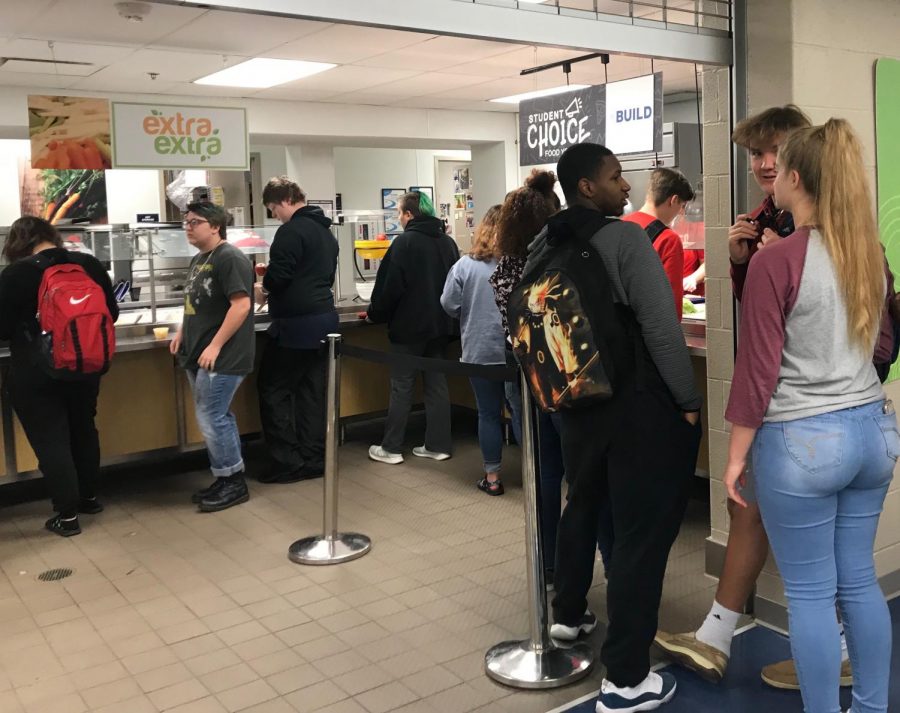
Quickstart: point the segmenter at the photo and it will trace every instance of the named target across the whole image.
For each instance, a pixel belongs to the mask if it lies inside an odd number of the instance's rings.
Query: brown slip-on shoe
[[[655,645],[664,652],[673,662],[696,673],[704,679],[713,683],[719,683],[724,676],[728,665],[729,657],[716,648],[697,640],[694,633],[670,634],[663,631],[658,631],[654,640]]]
[[[762,669],[761,676],[763,682],[772,687],[783,690],[800,690],[800,685],[793,659],[783,661],[771,664]],[[852,687],[852,670],[850,662],[847,660],[842,662],[840,680],[840,687]]]

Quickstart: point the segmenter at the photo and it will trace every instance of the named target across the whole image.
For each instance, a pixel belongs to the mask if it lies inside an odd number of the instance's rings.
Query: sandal
[[[493,481],[488,480],[486,476],[477,482],[477,487],[488,495],[497,496],[504,494],[504,488],[500,479]]]

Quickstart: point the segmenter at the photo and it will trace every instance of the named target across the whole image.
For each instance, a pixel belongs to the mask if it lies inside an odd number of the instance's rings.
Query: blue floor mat
[[[763,627],[755,627],[735,637],[732,646],[732,656],[726,677],[720,685],[709,684],[697,676],[678,667],[672,666],[665,669],[675,675],[678,683],[676,696],[671,702],[660,709],[662,713],[802,713],[802,704],[799,692],[777,690],[767,686],[761,681],[759,673],[763,666],[790,657],[790,648],[787,638]],[[889,711],[900,710],[900,658],[895,647],[892,659]],[[900,642],[900,597],[890,602],[895,642]],[[594,713],[596,697],[566,709],[566,713]],[[842,689],[841,699],[843,710],[850,706],[850,689]]]

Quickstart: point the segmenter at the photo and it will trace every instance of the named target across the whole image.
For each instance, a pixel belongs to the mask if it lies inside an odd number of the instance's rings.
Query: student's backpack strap
[[[652,245],[654,244],[659,237],[667,228],[667,227],[661,220],[657,219],[646,226],[645,231],[650,239]]]

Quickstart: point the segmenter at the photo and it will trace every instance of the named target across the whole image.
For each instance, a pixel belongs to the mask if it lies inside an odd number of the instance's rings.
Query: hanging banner
[[[58,170],[99,170],[111,168],[110,129],[110,108],[108,99],[64,96],[28,95],[29,134],[31,142],[31,164],[33,168],[43,170],[51,169]]]
[[[603,144],[618,154],[637,153],[658,151],[662,149],[662,73],[658,73],[634,79],[594,86],[561,94],[523,101],[519,104],[519,135],[520,165],[524,166],[555,163],[566,149],[575,144],[587,142]]]
[[[113,165],[118,168],[163,169],[218,169],[249,170],[249,143],[245,108],[186,106],[140,103],[112,102],[112,117]]]
[[[880,236],[887,258],[895,276],[900,275],[900,144],[897,139],[900,134],[900,60],[884,58],[877,60],[875,67],[875,113],[878,215]],[[893,381],[900,377],[900,366],[894,364],[887,380]]]

